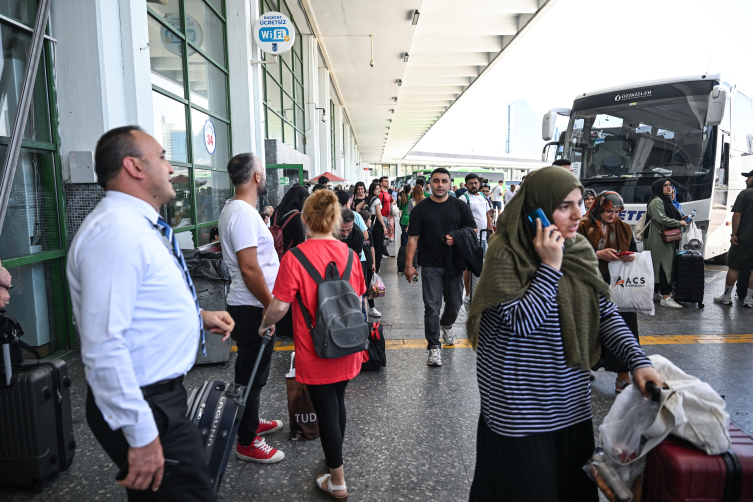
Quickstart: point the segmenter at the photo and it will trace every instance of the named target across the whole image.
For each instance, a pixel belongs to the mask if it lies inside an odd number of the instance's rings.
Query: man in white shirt
[[[272,292],[279,268],[279,258],[274,246],[273,237],[256,208],[259,197],[266,192],[265,170],[260,160],[250,153],[245,153],[234,156],[228,164],[228,174],[235,190],[235,196],[227,202],[222,210],[219,221],[219,232],[223,254],[231,279],[230,291],[227,298],[228,311],[237,323],[232,335],[238,350],[235,365],[235,384],[248,385],[252,370],[262,345],[262,337],[258,336],[258,330],[263,318],[264,310],[272,300]],[[245,410],[239,426],[235,457],[243,460],[262,463],[275,463],[284,459],[284,453],[267,444],[262,435],[277,432],[284,424],[279,420],[268,421],[259,418],[260,394],[268,379],[274,344],[274,336],[267,345],[250,390]]]
[[[157,211],[176,196],[169,179],[174,169],[165,158],[165,151],[156,140],[135,126],[126,126],[106,132],[98,142],[95,155],[95,168],[99,184],[107,190],[106,195],[84,221],[72,243],[66,264],[73,308],[81,341],[81,355],[89,388],[86,405],[87,420],[95,437],[110,457],[128,476],[118,484],[127,488],[129,500],[210,500],[214,498],[200,433],[187,417],[186,392],[182,384],[183,376],[193,365],[199,345],[204,346],[204,329],[228,337],[235,323],[227,312],[199,311],[196,295],[174,233]]]
[[[517,186],[513,184],[513,186],[512,184],[506,193],[505,191],[504,198],[504,202],[506,206],[514,196],[515,195]]]
[[[491,199],[493,207],[495,211],[495,219],[502,210],[502,204],[504,193],[504,181],[501,179],[491,192]]]
[[[493,209],[488,204],[486,198],[480,191],[481,180],[477,174],[473,173],[469,173],[465,178],[465,188],[468,190],[458,198],[469,205],[476,224],[476,232],[480,234],[482,230],[490,229],[493,227],[492,218]],[[471,274],[469,270],[464,271],[464,285],[466,293],[464,299],[465,304],[470,302],[470,288]],[[482,238],[486,239],[485,233]]]

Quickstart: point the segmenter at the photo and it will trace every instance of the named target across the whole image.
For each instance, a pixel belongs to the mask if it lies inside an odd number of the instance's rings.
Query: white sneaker
[[[653,300],[655,302],[660,302],[663,298],[661,294],[657,293],[655,295],[654,293]]]
[[[429,349],[429,354],[427,362],[427,366],[442,366],[441,359],[441,352],[439,348]]]
[[[375,317],[381,317],[382,315],[375,307],[371,307],[369,310],[369,315]]]
[[[744,299],[743,306],[744,307],[746,307],[753,308],[753,297],[747,297]]]
[[[441,329],[443,336],[443,343],[446,345],[453,345],[456,343],[456,339],[452,332],[452,327],[444,328],[446,327],[441,327]]]
[[[663,297],[660,303],[660,306],[665,307],[678,309],[683,308],[683,307],[670,297],[665,299]]]
[[[714,298],[714,302],[716,303],[720,303],[726,305],[731,305],[733,302],[730,294],[724,295],[725,294],[722,295]],[[746,297],[745,302],[749,301]]]

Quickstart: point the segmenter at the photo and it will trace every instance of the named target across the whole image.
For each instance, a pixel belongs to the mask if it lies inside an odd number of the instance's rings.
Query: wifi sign
[[[258,18],[254,27],[254,37],[257,44],[260,49],[268,53],[279,54],[284,53],[291,49],[295,41],[295,30],[291,21],[284,15],[278,12],[267,12]]]

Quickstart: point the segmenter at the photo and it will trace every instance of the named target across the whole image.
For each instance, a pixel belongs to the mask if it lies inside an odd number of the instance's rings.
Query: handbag
[[[651,217],[649,217],[656,228],[659,231],[662,241],[666,244],[682,240],[682,232],[680,228],[673,228],[662,231]]]
[[[306,385],[297,381],[295,377],[296,370],[294,366],[295,351],[291,355],[290,369],[286,376],[287,397],[289,416],[290,432],[288,438],[294,441],[306,441],[315,439],[319,437],[318,419],[312,404]]]

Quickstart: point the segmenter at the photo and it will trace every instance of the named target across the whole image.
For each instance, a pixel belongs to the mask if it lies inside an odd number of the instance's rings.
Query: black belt
[[[144,398],[172,391],[183,383],[184,376],[182,375],[173,379],[158,382],[142,387],[141,388]]]

